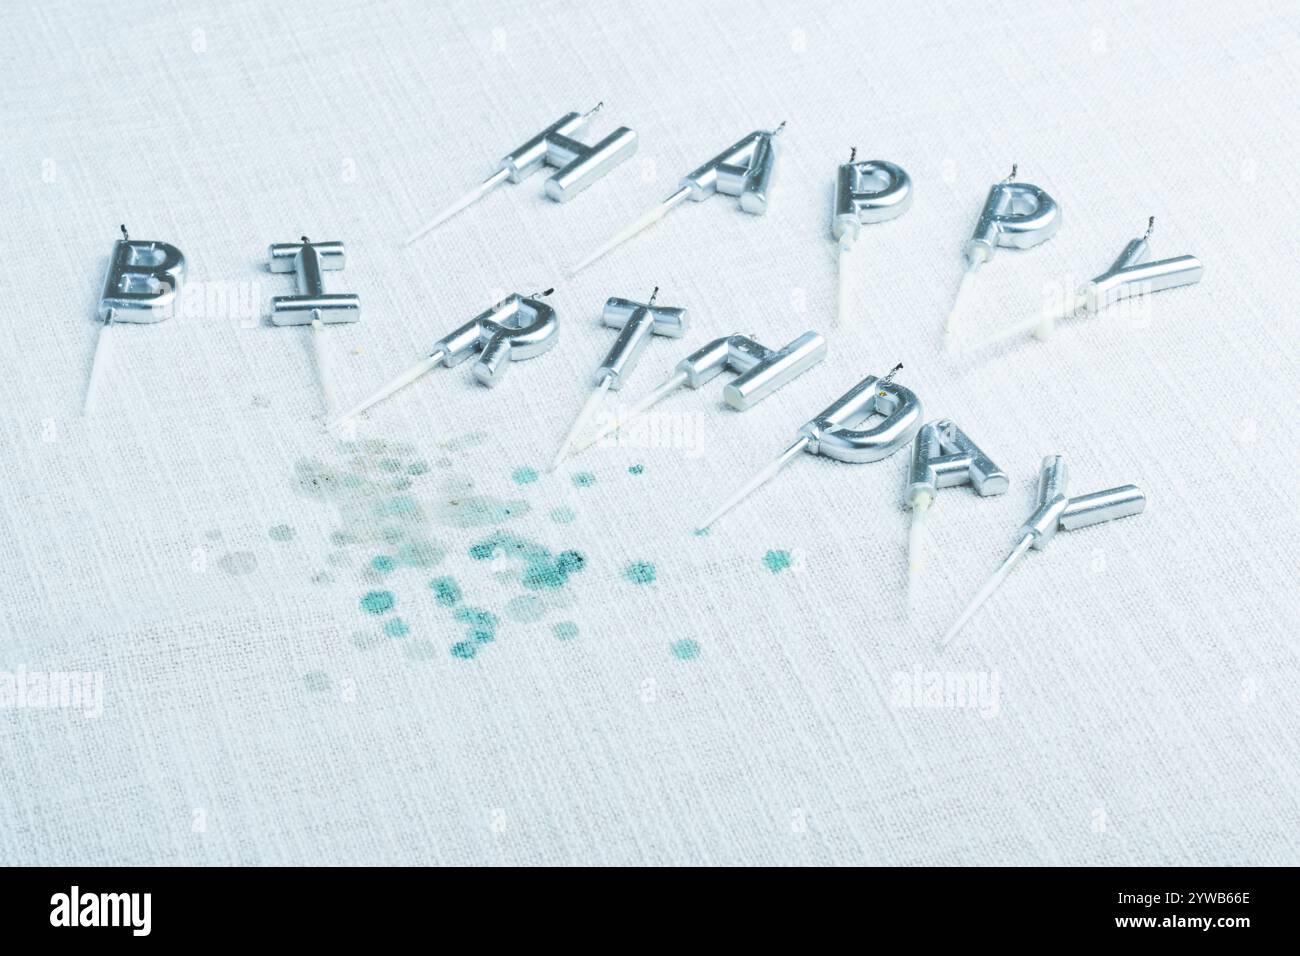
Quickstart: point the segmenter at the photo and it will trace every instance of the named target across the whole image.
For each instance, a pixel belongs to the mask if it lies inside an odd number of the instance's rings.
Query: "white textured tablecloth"
[[[1299,863],[1296,335],[1300,35],[1294,3],[913,4],[879,11],[859,3],[532,3],[7,3],[4,8],[0,316],[0,863]],[[563,342],[489,392],[461,368],[437,371],[361,421],[353,443],[324,434],[306,330],[242,324],[230,302],[150,327],[121,327],[98,418],[79,418],[103,266],[118,226],[183,248],[193,282],[261,305],[292,283],[265,271],[266,245],[307,235],[347,243],[348,267],[327,283],[362,296],[363,321],[327,331],[341,396],[361,396],[501,293],[555,286]],[[830,336],[827,361],[749,412],[724,410],[715,385],[665,402],[697,447],[597,448],[550,476],[544,470],[613,334],[596,323],[606,296],[644,297],[652,286],[694,318],[688,343],[652,342],[628,394],[646,391],[694,344],[740,330],[777,345],[812,327]],[[1000,499],[946,490],[931,513],[933,559],[914,613],[904,603],[904,455],[857,467],[805,456],[704,538],[692,525],[849,384],[901,362],[929,417],[952,416],[1013,478]],[[1151,296],[1136,313],[1066,323],[1053,341],[959,361],[940,350],[939,330],[961,269],[960,251],[989,186],[1013,163],[1061,202],[1064,228],[1032,252],[1003,252],[978,277],[966,319],[984,332],[1037,310],[1047,290],[1097,273],[1156,215],[1155,255],[1198,254],[1207,266],[1200,285]],[[504,188],[408,250],[399,240],[544,124],[601,101],[593,136],[627,124],[640,133],[639,154],[565,206],[544,199],[541,176]],[[947,655],[932,644],[1006,550],[1030,507],[1038,460],[1066,454],[1076,493],[1134,481],[1150,496],[1145,515],[1066,535],[1022,563]],[[787,119],[771,211],[753,218],[722,197],[684,208],[574,280],[565,268],[727,143]],[[909,169],[917,197],[906,217],[864,230],[854,319],[834,329],[834,247],[827,230],[834,170],[853,147]],[[58,672],[89,674],[103,689],[65,708],[18,697],[18,678]],[[973,700],[929,688],[972,680]]]

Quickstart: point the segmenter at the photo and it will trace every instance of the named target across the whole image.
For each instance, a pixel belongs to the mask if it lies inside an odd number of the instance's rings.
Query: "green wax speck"
[[[386,573],[392,570],[396,565],[395,559],[387,555],[376,555],[371,562],[371,567],[376,571],[382,573]]]
[[[462,593],[458,584],[454,578],[446,576],[430,580],[430,587],[434,591],[436,603],[443,607],[450,607],[454,605],[461,599]]]
[[[477,646],[472,642],[459,642],[451,646],[451,654],[455,657],[463,659],[472,659],[477,652]]]
[[[394,595],[389,591],[369,591],[360,600],[361,607],[367,612],[378,615],[385,613],[393,608],[395,604]]]
[[[330,683],[330,677],[323,671],[312,671],[303,675],[303,681],[306,688],[309,692],[318,693],[328,690]]]
[[[656,568],[652,563],[642,561],[629,564],[625,569],[625,576],[634,583],[643,585],[654,582],[656,578]]]
[[[575,519],[575,514],[571,508],[561,506],[552,509],[550,513],[550,517],[556,524],[571,524]]]
[[[390,637],[401,637],[406,636],[409,632],[409,627],[403,619],[395,617],[388,620],[384,623],[383,628],[385,634]]]
[[[671,651],[676,658],[683,661],[693,660],[699,656],[701,649],[700,645],[694,639],[681,639],[670,644]]]
[[[295,532],[293,528],[284,524],[280,524],[269,529],[269,535],[274,541],[286,542],[291,540],[295,537]]]
[[[764,565],[774,574],[778,573],[790,567],[791,561],[791,556],[789,551],[783,550],[768,550],[763,558]]]
[[[542,601],[534,595],[521,595],[511,599],[507,604],[505,611],[507,615],[514,620],[525,623],[530,623],[541,619],[545,613],[545,607]]]
[[[515,483],[520,485],[534,483],[538,478],[538,473],[534,468],[527,466],[522,466],[515,469],[512,474],[512,478]]]
[[[570,640],[577,637],[579,631],[578,627],[574,622],[568,621],[556,623],[552,629],[554,636],[560,640]]]
[[[629,474],[634,475],[641,475],[644,471],[644,466],[641,464],[636,464],[631,466],[627,469]]]
[[[596,476],[590,472],[580,472],[572,475],[572,481],[575,486],[581,488],[590,487],[596,483]]]

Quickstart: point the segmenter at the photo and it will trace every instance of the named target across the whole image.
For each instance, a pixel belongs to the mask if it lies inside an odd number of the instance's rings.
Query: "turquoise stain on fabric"
[[[436,649],[432,643],[425,641],[418,641],[407,644],[406,649],[406,655],[409,659],[419,661],[430,660],[436,655]]]
[[[485,609],[474,607],[458,608],[453,617],[459,622],[466,625],[466,636],[470,638],[477,643],[486,643],[495,640],[496,633],[499,622],[498,617]]]
[[[531,623],[540,620],[545,614],[545,607],[542,601],[534,595],[528,594],[512,598],[506,605],[505,612],[507,616],[516,621],[523,623]]]
[[[508,501],[488,496],[470,496],[446,502],[441,509],[441,516],[443,523],[460,528],[482,527],[502,523],[508,519],[526,515],[530,510],[529,504],[522,500],[512,500]]]
[[[268,532],[270,539],[280,542],[287,542],[292,540],[296,534],[294,530],[290,525],[282,524],[270,528]]]
[[[456,580],[448,575],[430,581],[430,587],[434,592],[436,604],[443,607],[450,607],[459,602],[462,596],[462,592]]]
[[[497,532],[486,539],[471,546],[468,551],[471,558],[481,561],[491,559],[499,553],[522,561],[524,565],[520,578],[522,585],[531,590],[557,589],[567,584],[570,575],[584,567],[587,559],[578,551],[568,550],[556,555],[543,546],[511,534]]]
[[[309,692],[316,693],[320,693],[329,689],[331,683],[328,674],[323,671],[312,671],[303,675],[303,679],[304,685]]]
[[[409,632],[409,627],[403,619],[395,617],[390,619],[384,623],[383,628],[384,633],[389,637],[397,638],[406,636]]]
[[[399,495],[384,501],[376,502],[374,506],[375,516],[380,517],[419,518],[423,515],[417,502],[409,496]]]
[[[419,476],[428,472],[429,468],[428,464],[422,460],[417,460],[409,465],[406,470],[408,475],[415,476]]]
[[[644,466],[641,464],[636,464],[628,467],[628,473],[635,476],[640,475],[644,472]]]
[[[552,521],[556,523],[565,525],[570,524],[575,520],[575,514],[571,508],[562,506],[554,508],[550,511],[549,515]]]
[[[625,569],[625,575],[629,581],[639,585],[645,585],[655,582],[657,574],[655,565],[649,562],[640,561],[629,564]]]
[[[395,598],[391,591],[369,591],[361,598],[360,604],[364,611],[378,615],[383,614],[395,607]]]
[[[551,630],[557,639],[566,641],[576,638],[579,632],[579,628],[574,622],[568,621],[556,623]]]
[[[445,556],[445,551],[439,546],[424,540],[409,541],[398,548],[397,561],[406,566],[421,568],[432,568],[441,562]]]
[[[462,659],[471,659],[477,654],[477,646],[472,642],[459,642],[452,645],[450,651],[453,656]]]
[[[596,484],[596,476],[590,472],[580,472],[572,475],[572,481],[575,486],[579,488],[586,488]]]
[[[512,475],[512,480],[517,484],[521,485],[530,484],[536,482],[538,478],[538,473],[534,468],[527,466],[522,466],[515,469]]]
[[[698,537],[704,537],[709,536],[710,532],[710,528],[699,528],[694,531],[694,535]]]
[[[700,655],[701,648],[698,642],[692,639],[681,639],[670,644],[671,653],[679,660],[686,661],[694,660]]]
[[[780,573],[790,567],[791,563],[791,556],[789,551],[785,550],[768,550],[763,558],[764,565],[774,574]]]
[[[370,565],[373,570],[382,574],[392,571],[396,566],[396,562],[394,558],[388,555],[377,555],[371,559]]]

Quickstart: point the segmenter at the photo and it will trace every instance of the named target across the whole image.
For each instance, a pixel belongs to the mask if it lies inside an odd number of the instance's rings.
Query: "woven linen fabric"
[[[916,3],[878,15],[857,2],[186,2],[6,4],[0,315],[6,335],[0,376],[0,864],[362,864],[1300,864],[1296,354],[1300,29],[1293,3]],[[694,525],[843,390],[896,364],[931,418],[951,417],[1011,475],[1002,497],[945,489],[929,516],[930,557],[911,612],[905,596],[905,453],[857,466],[804,455],[705,536]],[[337,436],[326,433],[308,331],[260,322],[294,278],[266,272],[266,246],[302,236],[346,242],[347,269],[325,275],[329,290],[360,294],[362,321],[324,331],[341,402],[364,396],[503,293],[555,288],[561,344],[486,390],[464,366],[436,370]],[[699,343],[740,331],[776,347],[813,328],[829,336],[828,359],[748,412],[723,407],[720,382],[666,399],[649,427],[545,470],[615,333],[598,325],[606,297],[646,298],[653,287],[694,322],[686,341],[652,340],[620,402],[646,392]],[[961,357],[943,351],[939,332],[962,268],[960,254],[987,191],[1012,165],[1061,203],[1064,228],[1032,251],[1003,250],[976,278],[965,322],[987,335],[1105,268],[1154,214],[1154,256],[1199,255],[1204,281],[1062,325],[1054,338]],[[627,124],[640,134],[638,153],[567,204],[546,200],[542,175],[504,186],[410,248],[402,239],[555,118],[602,102],[586,142]],[[120,326],[96,416],[80,417],[104,266],[121,222],[137,237],[178,244],[190,263],[182,310],[157,326]],[[1046,552],[1030,552],[946,654],[935,642],[1016,539],[1044,454],[1065,454],[1075,494],[1133,481],[1149,498],[1144,515],[1060,535]],[[574,279],[567,268],[730,142],[786,120],[769,213],[746,216],[729,196],[687,205]],[[903,218],[865,228],[856,251],[853,314],[837,327],[830,189],[851,147],[909,170],[916,201]]]

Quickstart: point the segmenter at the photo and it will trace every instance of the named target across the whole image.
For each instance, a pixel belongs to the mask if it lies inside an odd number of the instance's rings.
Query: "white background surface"
[[[104,714],[0,709],[0,863],[1300,863],[1297,693],[1296,162],[1300,37],[1294,4],[916,4],[874,13],[859,3],[738,3],[62,3],[6,5],[0,317],[9,342],[0,360],[0,669],[100,671]],[[342,396],[361,396],[503,292],[555,286],[563,343],[487,392],[464,369],[437,372],[369,416],[358,437],[410,445],[398,457],[430,463],[409,489],[446,557],[435,570],[401,566],[376,585],[363,569],[378,545],[329,543],[348,518],[331,502],[300,493],[295,462],[345,469],[351,454],[323,432],[306,333],[212,315],[123,330],[98,419],[79,419],[104,262],[120,224],[185,250],[192,281],[256,283],[264,311],[290,279],[265,274],[265,246],[303,234],[347,242],[348,268],[329,287],[361,294],[363,322],[329,330]],[[705,449],[598,449],[528,486],[511,482],[514,469],[548,462],[613,334],[595,325],[607,295],[641,297],[658,284],[661,302],[690,307],[693,345],[740,330],[777,345],[812,327],[831,337],[828,361],[747,414],[722,409],[715,388],[676,397],[673,410],[701,415]],[[704,539],[692,524],[847,386],[900,360],[929,417],[953,416],[1013,477],[1001,499],[945,491],[931,515],[936,556],[912,617],[903,602],[903,456],[856,467],[806,457]],[[1032,252],[1005,251],[979,275],[967,319],[988,332],[1039,307],[1046,291],[1099,272],[1156,214],[1155,255],[1198,254],[1207,266],[1201,285],[1151,297],[1144,312],[1065,325],[1054,341],[958,362],[939,348],[939,330],[985,190],[1014,163],[1064,207],[1061,233]],[[626,124],[641,134],[639,154],[567,206],[544,200],[541,177],[502,189],[410,250],[398,241],[545,124],[603,99],[592,137]],[[587,559],[534,624],[507,619],[471,661],[449,653],[463,634],[426,582],[446,573],[494,614],[522,592],[512,562],[473,562],[466,550],[493,530],[440,522],[466,483],[514,505],[501,530]],[[931,644],[1002,555],[1030,506],[1039,457],[1066,454],[1075,493],[1133,481],[1149,493],[1146,515],[1067,535],[1025,560],[947,656]],[[574,280],[564,269],[732,140],[788,119],[770,214],[751,218],[725,197],[687,207]],[[909,169],[917,197],[906,217],[864,230],[858,315],[836,330],[829,204],[833,173],[851,146]],[[934,671],[998,677],[996,709],[900,707],[895,675]],[[409,635],[388,639],[357,601],[372,587],[392,589]],[[685,352],[659,340],[647,351],[629,395],[644,392]],[[656,581],[636,586],[623,571],[634,560],[654,563]],[[774,574],[762,562],[768,549],[790,550],[795,566]],[[558,621],[578,624],[576,640],[553,637]]]

